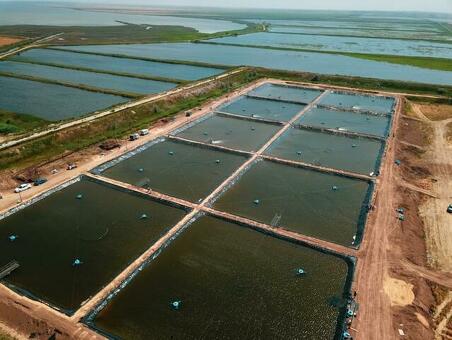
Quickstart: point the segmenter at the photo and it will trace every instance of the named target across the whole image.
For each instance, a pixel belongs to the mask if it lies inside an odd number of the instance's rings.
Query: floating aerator
[[[261,202],[259,201],[261,200],[257,199],[252,202],[256,205],[257,205]]]
[[[140,217],[140,219],[147,219],[148,217],[148,215],[144,213],[144,215],[143,213]]]
[[[15,241],[16,240],[18,236],[16,235],[10,235],[9,238],[10,241]]]
[[[302,152],[301,151],[297,151],[297,155],[302,155]]]
[[[214,162],[218,164],[220,163],[220,160],[218,159]]]
[[[176,300],[176,301],[171,302],[171,308],[174,310],[179,310],[181,306],[181,302],[180,300]]]
[[[168,154],[170,155],[174,155],[174,152],[173,151],[169,151]]]
[[[298,268],[296,271],[297,275],[305,275],[306,273],[306,271],[302,268]]]
[[[75,197],[78,199],[82,199],[83,195],[81,194],[79,194]]]
[[[357,144],[352,144],[352,148],[356,148],[357,146]]]
[[[145,170],[143,168],[139,168],[138,171],[139,172],[143,172]]]
[[[82,264],[82,263],[80,259],[75,259],[73,263],[73,266],[78,266]]]
[[[334,185],[333,187],[332,185],[332,190],[334,191],[338,190],[338,187]]]

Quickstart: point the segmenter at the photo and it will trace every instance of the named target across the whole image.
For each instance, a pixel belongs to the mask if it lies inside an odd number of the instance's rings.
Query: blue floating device
[[[171,308],[174,310],[179,310],[181,307],[181,303],[183,303],[179,300],[177,300],[172,302],[171,303]]]

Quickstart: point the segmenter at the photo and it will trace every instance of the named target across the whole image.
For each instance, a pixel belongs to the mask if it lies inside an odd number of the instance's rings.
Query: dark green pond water
[[[276,125],[268,124],[257,122],[253,122],[245,120],[219,116],[220,115],[214,115],[185,130],[177,134],[177,136],[197,141],[248,151],[256,151],[272,137],[281,127]]]
[[[245,157],[234,154],[193,146],[177,142],[165,141],[156,144],[106,170],[102,175],[141,187],[150,188],[160,192],[195,202],[199,201],[207,196],[242,164],[246,161]]]
[[[380,141],[364,138],[353,138],[345,136],[301,129],[291,128],[278,139],[266,150],[266,154],[285,159],[304,162],[322,166],[366,174],[376,171],[379,167],[379,155],[385,145]]]
[[[214,208],[269,224],[273,224],[303,234],[349,246],[360,225],[360,216],[369,186],[367,182],[279,164],[267,161],[262,161],[257,163],[250,169],[214,204]],[[333,186],[337,186],[337,190],[332,190]]]
[[[93,92],[63,86],[20,79],[0,76],[0,109],[13,112],[32,115],[50,121],[57,121],[76,117],[121,103],[129,100],[125,97]]]
[[[263,118],[276,121],[288,121],[297,114],[302,111],[305,105],[274,101],[263,99],[258,99],[247,97],[240,97],[239,99],[218,109],[218,111],[230,113],[250,117]]]
[[[272,84],[265,84],[248,93],[251,95],[255,95],[272,99],[278,99],[282,100],[295,101],[305,103],[310,103],[322,93],[322,91],[307,89],[285,86],[280,86]]]
[[[346,131],[361,133],[383,137],[387,137],[389,131],[390,121],[390,117],[378,116],[374,115],[343,111],[338,111],[321,108],[314,108],[304,113],[296,123],[315,127],[336,129]]]
[[[17,260],[21,267],[8,276],[6,282],[25,290],[33,295],[67,311],[74,311],[87,299],[92,296],[116,276],[130,263],[147,249],[161,236],[181,219],[186,214],[183,210],[171,207],[88,180],[82,180],[0,221],[0,267],[12,260]],[[83,262],[80,266],[72,266],[76,258]],[[8,239],[11,235],[17,235],[15,242]],[[82,199],[76,199],[81,193]],[[141,218],[144,213],[148,218]]]
[[[333,339],[338,317],[338,309],[330,305],[331,298],[343,296],[348,267],[347,263],[342,259],[271,237],[246,228],[210,217],[201,217],[175,240],[108,304],[95,319],[94,325],[107,332],[125,339],[323,339]],[[173,310],[169,304],[177,299],[181,301],[180,310]],[[296,276],[297,268],[302,268],[308,272],[306,276]]]

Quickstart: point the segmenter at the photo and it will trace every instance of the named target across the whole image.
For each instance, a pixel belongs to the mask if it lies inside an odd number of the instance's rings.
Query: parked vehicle
[[[47,182],[48,180],[45,178],[39,178],[34,181],[34,185],[37,186],[41,185]]]
[[[450,204],[447,209],[447,212],[452,214],[452,204]]]
[[[135,134],[131,134],[129,137],[130,142],[131,141],[135,141],[135,140],[139,139],[139,134],[137,133],[133,133]]]
[[[148,135],[149,134],[149,130],[147,129],[143,129],[139,131],[139,134],[142,136]]]
[[[75,163],[69,163],[67,166],[67,170],[72,170],[78,167],[77,166]]]
[[[24,183],[22,184],[21,184],[17,187],[16,187],[14,191],[15,193],[19,193],[27,190],[31,188],[33,186],[29,183]]]

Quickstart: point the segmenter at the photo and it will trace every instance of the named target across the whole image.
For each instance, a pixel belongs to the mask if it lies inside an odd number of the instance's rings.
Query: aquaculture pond
[[[349,246],[352,242],[355,234],[361,233],[367,208],[368,194],[371,188],[368,182],[276,163],[268,161],[260,161],[255,164],[231,187],[218,200],[214,205],[216,209],[221,210],[268,224],[282,227],[303,234]]]
[[[199,147],[167,140],[168,141],[153,142],[131,154],[118,160],[118,163],[103,171],[102,175],[140,187],[149,188],[167,194],[194,202],[198,202],[207,196],[242,164],[246,161],[246,157],[235,154],[213,150],[205,147]]]
[[[262,97],[270,99],[288,101],[298,102],[308,104],[317,98],[323,91],[308,89],[297,87],[286,86],[278,85],[267,83],[249,92],[248,95]]]
[[[216,114],[200,121],[184,129],[176,134],[179,137],[220,146],[247,151],[256,151],[270,139],[281,127],[276,125],[226,117]]]
[[[41,200],[5,218],[0,221],[0,262],[2,266],[13,260],[19,261],[20,267],[11,273],[5,280],[6,284],[23,293],[45,301],[69,313],[74,311],[86,300],[107,284],[185,215],[184,210],[158,203],[134,193],[129,193],[88,179],[84,179],[61,190],[55,192]]]
[[[78,53],[48,49],[33,49],[22,53],[18,56],[13,56],[10,60],[34,62],[49,64],[54,64],[71,67],[79,67],[105,71],[124,73],[138,76],[161,77],[179,80],[195,80],[212,76],[224,72],[224,70],[215,68],[157,62],[142,60]]]
[[[391,118],[390,116],[380,116],[347,111],[341,111],[317,107],[305,112],[295,123],[299,124],[321,128],[326,128],[344,131],[354,132],[382,137],[387,137],[389,131]]]
[[[291,128],[279,138],[266,150],[266,154],[280,158],[303,162],[321,166],[365,174],[373,173],[379,168],[380,158],[384,147],[384,143],[377,140],[359,137],[350,137],[337,134],[327,133],[310,130]]]
[[[9,77],[0,76],[0,108],[9,111],[36,116],[49,121],[57,121],[81,116],[94,111],[107,108],[114,105],[127,101],[127,98],[119,96],[94,92],[58,85],[39,82]]]
[[[331,92],[327,94],[320,100],[319,105],[329,106],[336,107],[342,109],[348,110],[352,110],[368,111],[378,113],[391,114],[393,110],[395,103],[395,99],[390,97],[374,96],[369,96],[350,93],[335,92]]]
[[[202,217],[190,226],[153,260],[94,317],[93,326],[116,337],[127,339],[153,339],[157,333],[161,339],[200,339],[204,338],[227,339],[249,338],[258,339],[333,339],[336,333],[340,310],[336,305],[343,301],[348,289],[350,266],[344,259],[262,234],[250,229],[210,217]],[[306,271],[306,275],[296,275],[299,268]],[[178,307],[172,307],[172,302],[179,302]]]
[[[120,76],[102,73],[98,73],[88,72],[64,68],[8,61],[0,62],[0,72],[5,72],[22,75],[47,79],[79,85],[85,85],[96,88],[105,89],[134,94],[138,94],[159,93],[174,88],[177,84],[169,82],[165,82]]]
[[[64,47],[73,50],[123,54],[131,56],[201,62],[235,66],[246,65],[263,67],[282,70],[311,72],[334,75],[344,75],[417,82],[424,83],[452,85],[452,72],[435,70],[361,59],[334,54],[283,50],[272,50],[264,48],[256,48],[198,43],[162,43],[158,44],[99,45]]]
[[[269,46],[274,47],[316,50],[342,52],[368,53],[375,54],[398,55],[444,58],[452,58],[452,45],[445,43],[431,42],[412,40],[405,40],[355,37],[315,35],[301,34],[289,34],[261,32],[236,36],[231,36],[209,40],[209,41],[224,44],[252,45],[257,46]]]
[[[265,99],[254,98],[246,96],[243,96],[231,103],[224,105],[217,109],[219,111],[249,117],[265,119],[275,121],[288,121],[304,109],[305,105]]]

